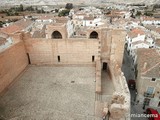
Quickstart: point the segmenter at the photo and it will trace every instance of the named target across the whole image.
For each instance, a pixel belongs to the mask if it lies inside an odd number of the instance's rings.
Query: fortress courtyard
[[[8,91],[0,98],[0,114],[1,119],[8,120],[101,120],[101,110],[99,104],[99,108],[96,108],[95,101],[106,101],[110,98],[114,91],[112,80],[106,79],[107,74],[106,70],[102,72],[102,82],[104,83],[102,87],[102,94],[100,95],[95,93],[95,67],[91,66],[57,66],[59,67],[53,66],[28,66],[16,79],[13,85],[10,86]]]

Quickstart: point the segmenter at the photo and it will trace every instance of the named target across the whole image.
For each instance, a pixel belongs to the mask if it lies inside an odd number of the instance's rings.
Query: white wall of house
[[[134,28],[139,26],[139,23],[137,22],[132,22],[131,26]]]
[[[96,18],[93,20],[83,20],[83,26],[93,27],[105,24],[101,21],[103,19],[99,18]]]
[[[131,12],[127,12],[123,15],[125,15],[125,19],[126,19],[130,18],[131,14]]]
[[[138,35],[137,37],[133,38],[131,42],[144,41],[145,40],[145,36],[147,35]]]
[[[76,26],[74,27],[78,26],[82,26],[83,25],[83,21],[78,19],[74,19],[76,20],[72,20],[74,25]]]
[[[160,52],[160,46],[159,45],[155,45],[155,49],[156,47]]]
[[[131,47],[132,50],[140,48],[149,48],[151,46],[149,44],[141,43],[139,44],[132,45],[132,49]]]
[[[145,20],[141,22],[144,24],[160,24],[160,20]]]
[[[69,16],[73,16],[75,13],[74,9],[71,9],[69,13]]]
[[[82,19],[80,20],[84,19],[84,15],[80,15],[74,14],[73,17],[73,19]]]
[[[145,39],[145,35],[138,35],[138,36],[134,38],[130,38],[129,36],[126,37],[127,45],[128,43],[127,49],[129,52],[132,48],[132,43],[135,42],[140,41],[144,41]]]
[[[83,26],[94,26],[94,23],[93,22],[94,20],[83,20]]]
[[[74,31],[74,26],[73,22],[69,20],[67,23],[66,27],[67,27],[68,38],[69,37],[72,35],[73,35]]]
[[[51,19],[38,19],[35,21],[40,23],[42,22],[46,23],[44,22],[49,22],[50,23],[54,21]]]
[[[152,37],[148,37],[147,36],[146,41],[149,42],[149,46],[152,47],[156,46],[155,45],[154,40]]]
[[[153,38],[149,37],[146,38],[146,35],[138,35],[138,36],[134,38],[130,38],[129,36],[126,36],[127,50],[128,52],[129,50],[129,55],[132,56],[132,57],[135,63],[136,59],[136,55],[137,56],[135,51],[137,50],[135,49],[142,48],[146,48],[155,47],[155,44]],[[140,42],[138,43],[138,41],[142,41]],[[145,42],[146,40],[147,42],[148,43]],[[136,41],[137,43],[135,43]]]
[[[131,45],[129,47],[129,52],[130,50],[129,54],[134,58],[136,54],[135,55],[135,50],[139,48],[150,48],[151,45],[149,44],[147,44],[144,42],[135,44],[131,43]]]

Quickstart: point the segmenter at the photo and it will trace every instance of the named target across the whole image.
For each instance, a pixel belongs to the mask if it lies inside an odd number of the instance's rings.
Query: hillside
[[[124,3],[140,3],[153,4],[160,3],[160,0],[31,0],[33,1],[29,0],[0,0],[1,6],[8,5],[17,5],[21,4],[28,5],[63,5],[69,2],[75,4],[103,4],[109,2]]]

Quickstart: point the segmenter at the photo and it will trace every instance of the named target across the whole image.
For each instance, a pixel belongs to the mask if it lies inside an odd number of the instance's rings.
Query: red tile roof
[[[94,17],[86,17],[85,15],[84,20],[94,20]]]
[[[16,25],[9,25],[9,26],[1,29],[1,32],[3,32],[7,34],[12,34],[21,30],[21,27],[20,27]]]
[[[132,32],[137,34],[141,34],[141,35],[146,33],[141,29],[139,28],[135,28],[131,30],[133,31]]]
[[[14,23],[13,24],[3,28],[2,27],[0,31],[7,34],[12,34],[20,31],[26,28],[31,24],[34,23],[30,20],[29,20],[24,19],[20,20]]]
[[[142,48],[138,49],[137,48],[137,53],[138,57],[137,62],[139,67],[138,67],[142,74],[141,74],[142,76],[151,77],[156,77],[154,78],[159,77],[160,79],[160,53],[157,53],[159,52],[155,49],[151,49]],[[146,64],[146,68],[144,68],[144,64]]]
[[[150,21],[159,20],[160,22],[160,18],[156,18],[152,17],[144,16],[142,19],[146,21]]]
[[[41,16],[37,19],[43,20],[54,19],[54,16],[50,16],[42,15],[44,16]]]
[[[138,28],[136,28],[132,29],[129,33],[128,31],[128,36],[132,38],[137,37],[139,33],[139,35],[145,35],[145,33],[142,29]]]

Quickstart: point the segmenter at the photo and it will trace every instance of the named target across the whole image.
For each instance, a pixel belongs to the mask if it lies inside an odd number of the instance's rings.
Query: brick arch
[[[62,39],[62,34],[58,31],[57,30],[53,32],[51,36],[51,38],[56,39]]]
[[[89,36],[89,38],[94,39],[98,39],[98,33],[96,31],[92,31]]]

